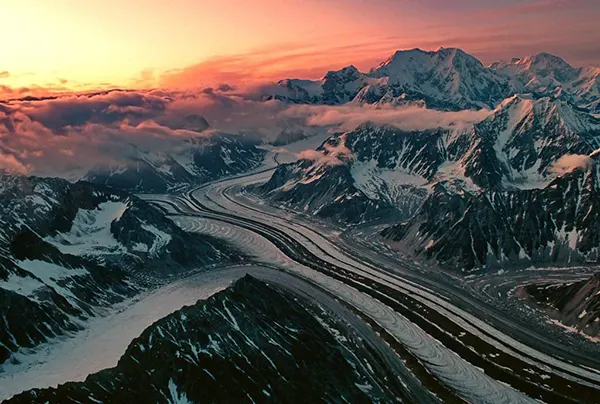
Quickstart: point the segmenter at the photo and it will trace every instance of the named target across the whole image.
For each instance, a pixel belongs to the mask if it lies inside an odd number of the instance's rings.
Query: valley
[[[199,92],[149,90],[136,94],[118,90],[82,95],[76,101],[93,124],[105,123],[111,146],[101,152],[120,156],[95,156],[96,166],[69,164],[62,178],[3,172],[0,185],[0,399],[9,402],[134,402],[142,398],[155,402],[185,403],[215,400],[249,402],[295,401],[303,388],[307,401],[498,403],[597,403],[600,396],[600,264],[600,126],[596,72],[545,53],[488,66],[456,47],[433,51],[401,50],[364,74],[353,66],[329,72],[320,80],[284,79],[249,96],[224,86]],[[68,116],[43,115],[45,100],[7,102],[4,125],[8,132],[37,120],[57,131],[72,131]],[[231,133],[217,129],[236,119],[252,124]],[[112,132],[118,127],[131,138],[122,151]],[[196,113],[198,105],[216,115],[210,122]]]

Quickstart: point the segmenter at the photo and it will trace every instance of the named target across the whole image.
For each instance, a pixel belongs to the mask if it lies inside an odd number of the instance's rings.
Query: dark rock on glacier
[[[552,317],[567,326],[575,328],[584,333],[593,337],[600,337],[600,272],[589,278],[589,279],[573,283],[558,283],[530,284],[520,288],[520,295],[528,298],[542,308]]]

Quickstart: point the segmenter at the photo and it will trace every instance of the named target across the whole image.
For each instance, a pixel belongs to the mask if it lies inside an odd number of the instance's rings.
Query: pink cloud
[[[438,128],[461,128],[466,127],[482,120],[489,115],[490,111],[486,110],[472,111],[468,110],[455,112],[446,112],[411,106],[403,107],[389,106],[377,107],[369,105],[346,105],[336,106],[314,105],[295,105],[286,110],[283,114],[297,118],[303,118],[307,125],[322,126],[330,126],[337,130],[347,131],[352,130],[365,123],[369,122],[379,125],[390,125],[405,130],[422,130]]]
[[[593,160],[590,156],[586,155],[567,154],[558,159],[556,162],[554,162],[550,168],[550,172],[551,172],[560,176],[574,171],[578,169],[587,169],[593,164]]]

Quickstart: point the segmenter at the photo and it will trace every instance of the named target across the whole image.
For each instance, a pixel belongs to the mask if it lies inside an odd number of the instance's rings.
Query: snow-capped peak
[[[557,56],[547,53],[540,53],[536,55],[531,55],[519,60],[514,64],[522,65],[525,69],[538,70],[536,71],[547,69],[561,69],[570,70],[574,68],[563,59]]]

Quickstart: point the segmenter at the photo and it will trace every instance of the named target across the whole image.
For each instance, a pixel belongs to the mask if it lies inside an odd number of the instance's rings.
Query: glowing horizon
[[[548,51],[564,58],[575,66],[600,64],[600,29],[596,21],[600,15],[600,3],[583,0],[508,0],[499,5],[490,0],[459,0],[455,1],[429,0],[417,3],[409,0],[378,0],[370,2],[359,0],[337,0],[329,2],[291,0],[284,3],[272,0],[257,0],[251,3],[234,0],[209,1],[177,0],[168,3],[158,0],[146,0],[143,7],[117,0],[53,0],[23,0],[16,2],[2,1],[4,21],[0,31],[8,39],[0,65],[0,93],[20,95],[39,92],[62,92],[119,87],[133,88],[201,86],[226,82],[268,80],[290,77],[319,78],[327,71],[353,64],[363,71],[377,64],[397,49],[459,47],[488,63],[493,61]]]

